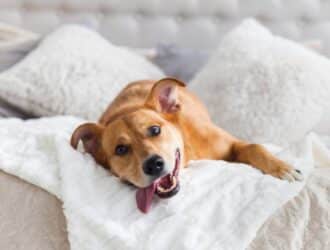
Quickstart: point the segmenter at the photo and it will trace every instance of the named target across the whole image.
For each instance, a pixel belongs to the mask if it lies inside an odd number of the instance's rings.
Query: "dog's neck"
[[[230,151],[221,151],[222,147],[222,144],[227,143],[227,140],[235,140],[235,138],[223,130],[217,127],[208,121],[196,121],[198,118],[188,115],[180,114],[176,122],[179,129],[183,138],[184,144],[184,155],[183,159],[185,167],[190,160],[205,159],[221,159],[230,160]],[[213,134],[212,138],[212,142],[209,141],[210,134]]]

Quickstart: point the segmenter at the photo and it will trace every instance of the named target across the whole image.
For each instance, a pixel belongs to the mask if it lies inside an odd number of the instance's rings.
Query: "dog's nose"
[[[158,155],[153,155],[146,160],[145,161],[143,165],[143,169],[145,174],[153,176],[159,176],[163,170],[164,168],[164,160]]]

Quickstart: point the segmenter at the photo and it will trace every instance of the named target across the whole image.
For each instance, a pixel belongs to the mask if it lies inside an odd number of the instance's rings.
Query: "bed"
[[[328,20],[330,4],[326,1],[297,1],[288,5],[283,1],[271,1],[260,4],[260,1],[208,1],[208,5],[201,1],[186,1],[176,9],[171,1],[134,1],[135,5],[130,1],[85,2],[50,1],[38,2],[28,0],[20,1],[3,0],[1,4],[0,21],[19,26],[42,35],[46,34],[60,24],[73,22],[83,24],[101,32],[105,36],[116,44],[141,49],[151,57],[153,52],[149,50],[164,41],[188,48],[200,54],[198,58],[204,60],[215,47],[223,35],[243,18],[252,15],[276,33],[300,42],[306,42],[325,55],[330,55],[330,42],[328,34],[329,24]],[[70,249],[67,234],[66,224],[61,201],[49,193],[16,177],[0,171],[0,196],[1,200],[0,213],[0,249],[24,249],[63,250]],[[308,179],[307,184],[297,197],[290,201],[273,215],[259,230],[248,250],[267,249],[330,249],[330,168],[317,168]],[[1,103],[3,117],[20,117],[27,118],[32,116],[12,107],[6,103]],[[28,44],[27,50],[22,52],[23,57],[34,45]],[[29,34],[36,42],[40,37]]]

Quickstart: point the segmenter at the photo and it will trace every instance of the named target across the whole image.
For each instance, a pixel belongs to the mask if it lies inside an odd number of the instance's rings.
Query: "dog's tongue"
[[[149,210],[150,209],[154,193],[157,185],[155,180],[151,185],[145,188],[139,188],[136,193],[136,200],[138,208],[144,213],[147,213]]]

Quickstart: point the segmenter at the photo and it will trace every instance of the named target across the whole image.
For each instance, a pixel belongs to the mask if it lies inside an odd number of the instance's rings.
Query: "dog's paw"
[[[271,175],[272,175],[278,178],[289,181],[289,182],[298,181],[303,181],[303,176],[300,170],[292,168],[292,167],[282,162],[281,164],[277,165],[277,168],[276,166],[275,171],[272,171]]]
[[[283,173],[280,177],[282,179],[286,180],[290,182],[297,181],[303,181],[303,179],[304,179],[302,174],[300,170],[291,168],[290,167],[289,171]]]

